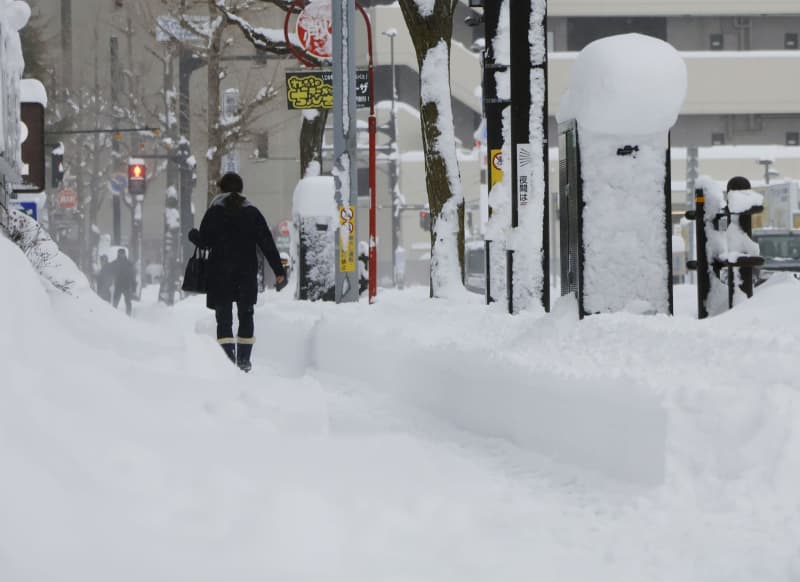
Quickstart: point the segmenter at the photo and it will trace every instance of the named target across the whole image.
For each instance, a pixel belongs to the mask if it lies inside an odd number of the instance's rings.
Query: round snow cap
[[[682,57],[671,45],[659,39],[639,34],[625,34],[600,39],[589,44],[580,53],[572,70],[570,85],[563,97],[557,117],[559,122],[575,119],[581,127],[598,133],[614,135],[644,135],[668,131],[675,123],[687,93],[687,69]]]

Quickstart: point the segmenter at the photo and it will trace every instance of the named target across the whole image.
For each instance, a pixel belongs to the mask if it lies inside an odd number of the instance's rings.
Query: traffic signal
[[[146,167],[144,163],[138,162],[129,162],[128,169],[128,189],[130,194],[135,195],[143,195],[146,191]]]
[[[425,231],[430,231],[431,227],[431,220],[430,211],[426,209],[420,211],[420,228]]]

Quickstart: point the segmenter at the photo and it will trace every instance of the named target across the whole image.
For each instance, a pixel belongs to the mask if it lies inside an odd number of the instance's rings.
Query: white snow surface
[[[644,135],[668,131],[674,125],[686,96],[688,84],[686,66],[680,54],[669,44],[659,39],[639,34],[625,34],[602,38],[587,45],[580,53],[572,69],[570,84],[563,97],[557,116],[559,122],[575,119],[581,127],[598,133]]]
[[[18,247],[0,236],[0,348],[5,355],[0,393],[0,580],[116,582],[164,581],[448,581],[673,582],[677,581],[790,582],[800,578],[800,503],[796,492],[800,475],[799,282],[775,275],[750,300],[724,315],[699,322],[687,312],[694,305],[693,286],[675,287],[680,316],[599,315],[578,322],[570,298],[557,302],[551,314],[506,315],[501,306],[429,300],[424,288],[380,292],[376,305],[294,302],[288,294],[266,293],[256,310],[255,370],[246,376],[231,366],[213,340],[214,319],[198,296],[170,308],[155,303],[156,292],[148,287],[131,320],[84,289],[68,295],[45,287]]]
[[[45,108],[47,105],[47,95],[45,87],[39,80],[33,79],[22,79],[20,82],[20,102],[25,103],[37,103],[42,104]]]
[[[626,310],[643,313],[668,313],[668,287],[667,233],[664,227],[666,200],[664,192],[667,135],[640,136],[610,136],[582,130],[579,135],[584,204],[583,217],[584,273],[584,309],[590,313]],[[615,151],[626,146],[637,148],[631,155],[618,156]]]

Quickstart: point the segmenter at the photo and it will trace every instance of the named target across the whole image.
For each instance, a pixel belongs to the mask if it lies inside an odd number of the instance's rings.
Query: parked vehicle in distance
[[[485,246],[483,240],[474,240],[465,242],[464,270],[465,269],[464,280],[466,288],[470,291],[481,294],[485,294]]]
[[[793,272],[795,277],[800,279],[800,229],[785,229],[766,228],[753,230],[753,240],[759,244],[760,254],[765,260],[764,265],[756,269],[755,273],[757,282],[764,282],[773,272]]]

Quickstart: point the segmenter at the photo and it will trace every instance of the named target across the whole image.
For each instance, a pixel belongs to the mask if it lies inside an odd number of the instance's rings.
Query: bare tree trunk
[[[457,277],[463,283],[464,237],[464,204],[455,152],[454,135],[442,135],[443,119],[452,119],[451,97],[449,90],[449,55],[453,16],[457,0],[435,0],[432,12],[423,16],[416,0],[398,0],[413,41],[421,77],[421,94],[420,99],[421,125],[426,171],[426,184],[432,220],[431,229],[432,260],[431,269],[431,296],[440,297],[445,295]],[[441,53],[446,48],[446,68],[436,68],[436,74],[447,74],[447,83],[442,83],[440,79],[426,87],[425,66],[432,66],[425,61],[437,51]],[[434,86],[447,86],[446,94],[430,96]],[[446,257],[457,253],[457,273],[454,267]],[[448,159],[456,166],[449,167]]]
[[[312,117],[304,112],[303,117],[300,135],[300,159],[301,177],[320,175],[322,167],[322,147],[325,128],[328,117],[328,109],[317,110],[317,115]]]

